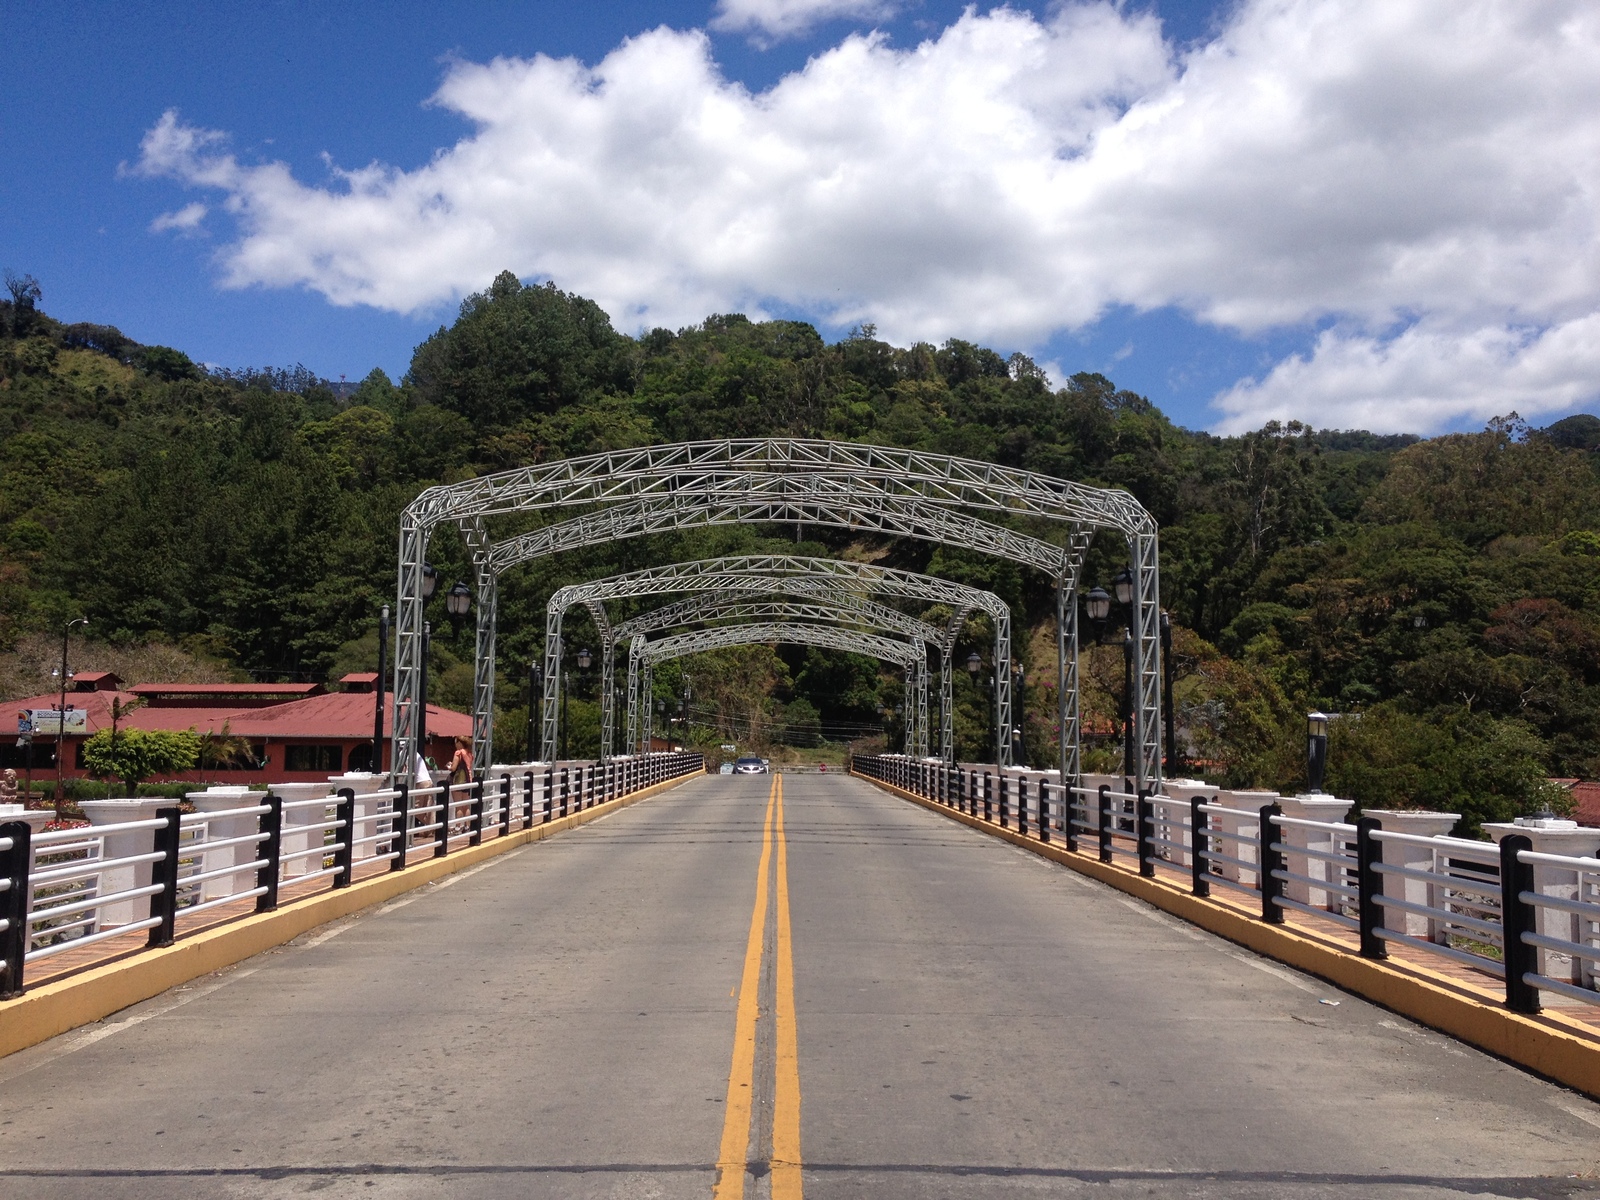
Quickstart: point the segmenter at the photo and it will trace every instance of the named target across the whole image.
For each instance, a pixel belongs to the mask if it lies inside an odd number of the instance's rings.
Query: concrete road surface
[[[1269,1198],[1600,1197],[1600,1105],[1191,928],[1082,877],[840,775],[786,777],[780,803],[771,777],[708,777],[590,825],[531,846],[0,1063],[0,1197],[465,1197],[1133,1197]]]

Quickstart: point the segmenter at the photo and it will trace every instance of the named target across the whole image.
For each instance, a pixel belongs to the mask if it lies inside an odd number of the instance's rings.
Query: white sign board
[[[58,735],[61,731],[63,713],[55,709],[32,709],[18,714],[18,732],[31,732],[35,734]],[[65,733],[70,734],[83,734],[87,732],[87,709],[68,709],[65,714]]]

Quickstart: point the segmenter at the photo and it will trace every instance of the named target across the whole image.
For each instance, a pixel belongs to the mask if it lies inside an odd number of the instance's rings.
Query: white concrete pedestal
[[[55,818],[52,810],[29,810],[19,803],[15,804],[0,804],[0,825],[15,822],[20,822],[28,825],[32,833],[36,835],[44,830],[47,825]]]
[[[1381,830],[1425,837],[1447,836],[1460,818],[1459,813],[1368,809],[1361,815],[1378,820]],[[1435,848],[1414,843],[1380,842],[1382,862],[1386,865],[1442,873],[1446,864],[1437,863],[1438,852]],[[1398,908],[1385,907],[1383,926],[1411,937],[1432,942],[1442,942],[1445,937],[1441,921],[1420,914],[1408,913]],[[1441,897],[1439,884],[1387,874],[1382,876],[1383,895],[1419,905],[1437,907]]]
[[[129,798],[80,802],[80,807],[91,824],[91,835],[95,828],[154,818],[159,808],[175,806],[176,802],[162,798]],[[146,828],[112,833],[101,836],[101,859],[106,861],[153,852],[155,829]],[[144,863],[110,868],[100,872],[96,894],[104,896],[151,885],[153,875],[153,863]],[[145,920],[150,916],[149,896],[101,907],[98,930]]]
[[[186,794],[198,813],[209,814],[252,806],[264,800],[266,795],[241,786],[213,786],[201,791]],[[205,841],[215,841],[247,836],[260,830],[259,816],[232,816],[228,817],[210,817],[205,823]],[[207,873],[238,864],[255,862],[257,846],[246,843],[204,851],[201,856],[201,873]],[[202,886],[202,900],[220,899],[255,886],[253,870],[208,879]]]
[[[321,860],[311,854],[289,860],[289,856],[322,845],[326,839],[325,833],[307,827],[322,825],[330,816],[332,790],[329,785],[321,783],[282,783],[271,786],[270,793],[280,798],[286,805],[312,799],[328,799],[328,806],[309,805],[284,811],[279,854],[283,860],[282,878],[286,880],[318,871],[322,866]]]
[[[357,839],[369,838],[377,833],[380,815],[387,822],[392,801],[371,799],[372,793],[387,790],[387,777],[369,772],[351,772],[329,778],[328,786],[336,793],[342,790],[351,790],[355,795],[353,837]],[[357,862],[375,856],[375,843],[369,842],[355,846],[354,858]]]
[[[1512,823],[1487,823],[1482,827],[1498,843],[1513,833],[1529,836],[1534,852],[1573,857],[1595,857],[1600,849],[1600,830],[1559,819],[1520,818]],[[1539,973],[1584,988],[1595,988],[1594,963],[1539,947]],[[1534,890],[1540,895],[1569,900],[1578,900],[1578,873],[1552,864],[1534,864]],[[1549,937],[1578,942],[1585,940],[1585,917],[1540,906],[1537,910],[1537,932]]]
[[[1282,799],[1277,792],[1264,790],[1219,790],[1216,803],[1232,812],[1214,815],[1221,832],[1235,836],[1222,839],[1218,852],[1237,858],[1247,865],[1242,867],[1232,863],[1222,863],[1224,877],[1245,887],[1259,887],[1258,846],[1237,841],[1233,837],[1256,838],[1259,832],[1260,809]]]
[[[1305,850],[1326,854],[1343,853],[1347,842],[1353,842],[1354,833],[1343,834],[1339,831],[1314,829],[1290,824],[1281,827],[1283,844],[1294,848],[1286,851],[1286,869],[1292,875],[1304,876],[1312,880],[1349,886],[1340,867]],[[1342,823],[1355,802],[1319,793],[1280,798],[1279,803],[1285,817],[1331,824]],[[1341,894],[1302,880],[1290,879],[1285,883],[1284,894],[1287,898],[1309,906],[1338,912],[1347,901]]]
[[[1190,848],[1184,851],[1170,851],[1172,864],[1193,868],[1193,841],[1191,837],[1174,836],[1182,828],[1187,828],[1187,818],[1193,798],[1199,797],[1204,803],[1214,803],[1219,790],[1215,786],[1200,780],[1187,779],[1164,780],[1163,789],[1171,804],[1168,813],[1169,819],[1178,823],[1168,826],[1157,820],[1157,836],[1170,841],[1185,841]],[[1157,807],[1157,817],[1162,816],[1162,807]]]

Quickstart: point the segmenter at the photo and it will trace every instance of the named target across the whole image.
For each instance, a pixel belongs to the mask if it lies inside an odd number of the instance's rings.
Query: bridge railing
[[[1451,964],[1503,980],[1505,1003],[1516,1012],[1539,1012],[1542,992],[1600,1007],[1595,971],[1600,962],[1600,857],[1536,853],[1528,835],[1508,835],[1498,844],[1439,835],[1426,836],[1383,828],[1380,820],[1322,821],[1287,815],[1278,801],[1253,807],[1251,794],[1188,784],[1171,793],[1134,791],[1111,783],[1064,785],[1058,773],[886,755],[853,756],[850,770],[969,817],[1123,870],[1186,888],[1191,894],[1245,909],[1262,922],[1281,924],[1289,914],[1351,953],[1382,960],[1395,945],[1441,965]]]
[[[17,995],[40,969],[54,976],[160,946],[208,927],[345,887],[357,879],[394,871],[616,800],[669,780],[705,770],[700,754],[656,753],[597,762],[524,763],[492,766],[475,781],[417,787],[403,780],[391,787],[383,777],[336,777],[327,784],[281,784],[263,793],[234,788],[191,793],[196,812],[162,801],[101,802],[96,818],[120,807],[135,819],[106,820],[84,827],[36,832],[22,820],[0,824],[0,999]]]

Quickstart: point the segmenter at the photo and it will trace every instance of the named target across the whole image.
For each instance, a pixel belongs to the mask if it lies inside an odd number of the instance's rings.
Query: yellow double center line
[[[772,1016],[775,1052],[770,1171],[772,1200],[801,1200],[800,1096],[786,846],[783,817],[782,776],[775,774],[766,809],[755,898],[737,1002],[734,1045],[725,1108],[725,1117],[713,1193],[714,1200],[743,1200],[748,1169],[757,1045],[763,951],[771,895],[769,885],[776,842],[775,991]]]

